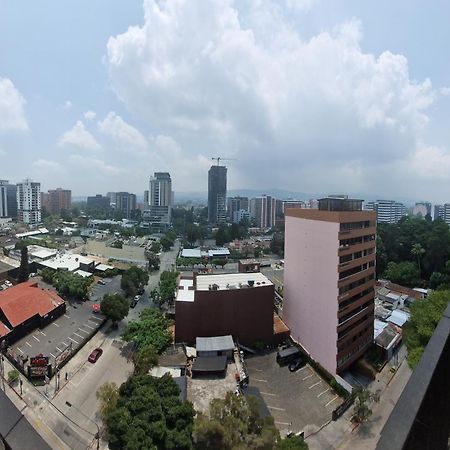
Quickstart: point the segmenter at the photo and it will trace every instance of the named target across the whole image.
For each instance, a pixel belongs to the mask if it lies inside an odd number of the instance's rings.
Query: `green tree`
[[[419,277],[421,277],[421,259],[422,257],[425,253],[425,249],[418,243],[417,243],[413,245],[411,250],[411,254],[417,258],[417,261],[419,273]]]
[[[195,412],[191,403],[179,401],[179,388],[170,375],[165,375],[161,378],[157,378],[146,375],[139,375],[130,377],[119,389],[119,397],[116,408],[107,415],[108,442],[110,450],[135,449],[154,449],[163,450],[168,449],[189,450],[193,449],[192,438],[193,419]]]
[[[85,278],[78,274],[66,271],[56,271],[53,276],[53,280],[52,284],[57,290],[60,294],[75,300],[82,300],[86,298],[91,281],[91,277]]]
[[[195,421],[193,437],[196,449],[220,449],[228,450],[245,448],[254,449],[273,449],[280,438],[272,417],[261,418],[259,411],[259,406],[256,398],[252,397],[237,396],[229,391],[224,399],[215,399],[210,402],[210,419],[200,415]]]
[[[221,246],[231,241],[231,238],[229,230],[227,226],[223,225],[221,225],[218,229],[215,236],[216,245]]]
[[[158,356],[152,344],[148,344],[135,351],[133,355],[134,373],[137,374],[146,374],[154,367],[158,364]]]
[[[41,269],[40,274],[41,276],[43,281],[50,284],[53,284],[56,271],[52,269],[48,268],[46,268],[42,270]]]
[[[413,370],[418,363],[428,342],[430,339],[450,300],[450,291],[447,290],[431,292],[426,300],[417,300],[412,304],[410,319],[403,327],[403,336],[408,352],[408,363]]]
[[[29,273],[28,252],[28,247],[24,245],[21,249],[21,261],[18,273],[18,281],[19,283],[27,281],[29,278]]]
[[[300,437],[294,436],[290,436],[292,437],[287,437],[279,442],[275,448],[277,449],[275,450],[308,450],[308,444]]]
[[[278,255],[282,257],[284,256],[284,232],[275,232],[273,236],[270,245],[270,249],[273,253]]]
[[[353,413],[353,417],[356,421],[361,423],[367,421],[372,413],[370,406],[373,402],[379,402],[379,394],[370,392],[368,389],[362,387],[358,387],[354,389],[353,394],[355,397]]]
[[[125,297],[120,294],[105,294],[100,304],[100,309],[107,319],[111,320],[114,326],[121,320],[126,317],[129,311],[129,302]]]
[[[99,401],[100,415],[102,421],[105,426],[107,421],[108,416],[116,407],[119,396],[119,392],[118,387],[115,382],[107,382],[98,389],[96,393],[96,397]]]
[[[389,262],[386,270],[383,275],[383,277],[393,282],[406,286],[413,287],[417,285],[419,281],[419,272],[417,267],[415,263],[409,262],[403,262],[397,263],[393,262]]]
[[[149,271],[155,271],[159,270],[160,266],[160,259],[159,257],[154,251],[146,249],[144,253],[146,258],[148,262],[148,265]]]
[[[143,288],[147,284],[149,279],[149,275],[147,271],[136,266],[133,266],[122,274],[121,287],[128,296],[135,296],[137,292]]]
[[[162,312],[154,308],[147,308],[140,312],[139,320],[129,322],[125,328],[122,335],[124,340],[127,342],[135,342],[137,349],[139,349],[151,344],[159,355],[169,346],[172,341],[172,336],[169,327],[171,323],[164,315]]]
[[[160,303],[172,303],[174,298],[177,285],[177,281],[179,274],[179,272],[171,270],[172,271],[164,271],[161,273],[159,285]]]

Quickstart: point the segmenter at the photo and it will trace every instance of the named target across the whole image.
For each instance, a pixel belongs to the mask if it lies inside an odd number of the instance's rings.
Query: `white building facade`
[[[40,183],[27,179],[22,182],[17,184],[17,196],[18,216],[18,220],[26,224],[37,224],[41,222],[41,196]]]

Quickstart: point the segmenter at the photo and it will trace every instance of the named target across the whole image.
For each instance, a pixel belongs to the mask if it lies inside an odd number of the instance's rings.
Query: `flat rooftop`
[[[196,287],[198,291],[210,290],[210,286],[215,284],[218,288],[214,290],[224,290],[254,287],[254,288],[272,285],[274,284],[262,273],[235,273],[233,274],[201,275],[198,275],[196,279]],[[253,286],[249,285],[253,282]]]

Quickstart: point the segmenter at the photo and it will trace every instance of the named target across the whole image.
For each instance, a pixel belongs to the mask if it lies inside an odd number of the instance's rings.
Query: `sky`
[[[298,192],[356,193],[387,198],[407,197],[440,203],[450,201],[450,58],[448,53],[450,4],[444,0],[427,3],[417,0],[362,2],[358,0],[106,0],[67,2],[44,0],[38,2],[0,0],[0,178],[18,182],[27,177],[41,182],[43,190],[59,187],[72,189],[74,197],[114,191],[130,191],[142,196],[154,171],[170,171],[175,192],[207,191],[207,171],[216,156],[228,158],[228,189],[283,189]]]

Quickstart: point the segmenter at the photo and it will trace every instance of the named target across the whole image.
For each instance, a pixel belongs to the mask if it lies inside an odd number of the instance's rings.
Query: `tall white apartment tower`
[[[162,231],[170,226],[171,222],[171,215],[173,203],[173,198],[171,178],[169,172],[155,172],[153,177],[150,178],[150,181],[148,199],[149,204],[143,214],[143,218],[144,222],[148,223],[151,227]]]
[[[0,218],[8,217],[7,192],[7,188],[8,182],[7,180],[0,180]]]
[[[37,224],[41,222],[41,206],[40,183],[27,179],[26,179],[22,182],[17,184],[17,198],[18,216],[18,220],[27,224]]]

